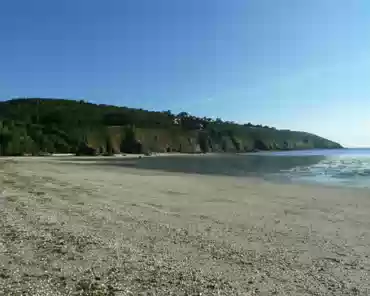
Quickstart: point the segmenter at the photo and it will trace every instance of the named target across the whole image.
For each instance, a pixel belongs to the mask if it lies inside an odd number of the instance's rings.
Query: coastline
[[[66,295],[65,290],[76,292],[83,283],[96,291],[108,292],[108,286],[127,295],[150,291],[159,295],[188,293],[208,295],[268,295],[272,293],[276,295],[365,295],[370,289],[369,281],[365,280],[370,268],[370,192],[366,190],[309,185],[287,184],[275,184],[259,179],[242,177],[195,175],[104,165],[72,165],[78,163],[77,156],[63,163],[52,157],[0,159],[1,187],[0,244],[4,277],[0,277],[0,291],[11,293],[27,288],[35,295]]]

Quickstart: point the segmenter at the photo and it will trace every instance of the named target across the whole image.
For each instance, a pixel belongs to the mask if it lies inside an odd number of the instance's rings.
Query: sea
[[[144,169],[194,174],[221,175],[243,177],[259,177],[274,182],[319,184],[323,185],[370,188],[370,149],[363,149],[308,150],[296,151],[266,152],[239,154],[227,154],[185,155],[177,155],[162,157],[145,157],[135,160],[113,160],[110,164],[133,167]]]
[[[197,174],[202,174],[236,176],[240,177],[247,176],[259,177],[273,182],[308,183],[335,186],[357,187],[370,188],[370,149],[349,149],[288,151],[276,152],[265,152],[246,154],[215,154],[195,157],[188,156],[149,157],[138,160],[136,166],[140,168]]]

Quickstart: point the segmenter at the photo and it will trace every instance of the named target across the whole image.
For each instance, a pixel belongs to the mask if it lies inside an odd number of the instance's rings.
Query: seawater
[[[150,157],[144,157],[140,159],[132,160],[121,158],[110,158],[101,160],[101,165],[116,165],[142,169],[195,174],[222,175],[244,177],[248,176],[259,177],[272,181],[279,182],[317,183],[327,185],[358,187],[365,187],[370,188],[370,149],[338,149],[336,150],[315,150],[253,153],[241,154],[217,154],[180,156]],[[95,163],[100,162],[93,158],[91,158]]]
[[[314,155],[322,158],[316,163],[308,165],[300,165],[287,169],[283,169],[273,174],[272,177],[281,177],[297,182],[320,183],[326,185],[332,185],[356,187],[370,188],[370,149],[340,149],[336,150],[316,150],[306,151],[301,153],[297,152],[283,153],[282,154],[276,153],[275,156],[280,157],[310,157]]]
[[[270,152],[265,152],[235,155],[223,155],[223,154],[204,156],[190,156],[147,158],[140,160],[137,167],[167,170],[168,171],[179,172],[205,174],[212,174],[234,176],[249,176],[260,177],[268,180],[280,182],[311,183],[326,185],[358,187],[365,187],[370,188],[370,149],[348,149],[320,150],[315,150]]]

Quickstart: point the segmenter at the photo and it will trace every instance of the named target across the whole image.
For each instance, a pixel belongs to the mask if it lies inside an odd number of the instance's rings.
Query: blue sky
[[[239,122],[249,122],[311,132],[336,140],[347,146],[370,146],[370,0],[312,0],[308,1],[286,0],[275,1],[271,0],[76,0],[51,1],[47,0],[13,0],[0,2],[0,100],[16,97],[36,97],[81,98],[91,101],[160,110],[187,111],[196,115],[216,117]]]

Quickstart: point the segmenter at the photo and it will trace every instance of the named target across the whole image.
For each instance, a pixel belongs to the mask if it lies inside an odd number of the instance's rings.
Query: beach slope
[[[342,189],[295,185],[272,184],[256,179],[176,174],[100,164],[86,164],[61,161],[56,158],[17,158],[0,160],[0,295],[135,295],[152,292],[144,295],[370,295],[370,283],[368,276],[370,265],[370,192],[365,190]]]

